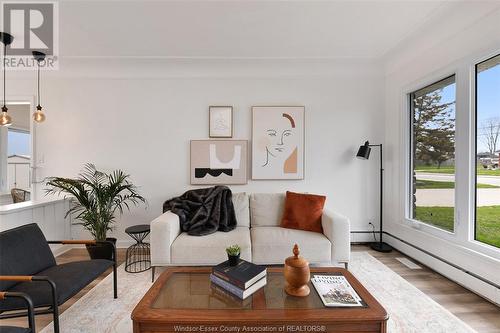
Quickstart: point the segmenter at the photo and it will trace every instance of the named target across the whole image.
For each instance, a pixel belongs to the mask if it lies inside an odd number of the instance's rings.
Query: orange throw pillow
[[[325,196],[309,194],[304,194],[287,191],[286,194],[285,208],[281,223],[281,227],[286,228],[317,232],[321,233],[323,232],[321,220],[324,204],[326,200]]]

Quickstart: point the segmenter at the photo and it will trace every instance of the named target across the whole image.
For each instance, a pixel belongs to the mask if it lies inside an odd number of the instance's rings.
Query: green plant
[[[226,251],[229,256],[237,256],[239,255],[241,250],[239,245],[235,244],[236,245],[232,245],[226,248]]]
[[[130,210],[130,204],[136,206],[147,201],[137,192],[137,187],[130,182],[130,175],[126,174],[121,170],[115,170],[110,173],[101,172],[96,169],[95,165],[88,163],[85,166],[83,171],[75,179],[71,178],[53,177],[48,178],[46,185],[47,185],[46,194],[59,194],[63,193],[74,197],[71,203],[71,208],[67,211],[66,216],[71,215],[82,222],[77,224],[81,225],[90,232],[96,241],[105,241],[107,232],[112,230],[116,213],[123,214],[124,209]]]

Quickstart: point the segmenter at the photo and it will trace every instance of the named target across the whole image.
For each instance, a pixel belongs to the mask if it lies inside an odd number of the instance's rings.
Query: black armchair
[[[73,262],[57,265],[51,250],[48,244],[90,244],[96,241],[78,241],[74,240],[60,241],[51,241],[47,242],[42,232],[37,225],[33,223],[22,226],[6,231],[0,232],[0,289],[9,292],[21,292],[29,295],[33,302],[35,315],[53,313],[54,333],[59,333],[59,312],[58,307],[67,301],[109,268],[113,266],[114,298],[117,298],[116,251],[114,246],[113,260],[98,259]],[[10,318],[28,315],[27,312],[18,312],[24,308],[22,299],[0,299],[0,318]]]
[[[29,296],[23,293],[9,292],[0,292],[0,301],[9,298],[19,298],[23,300],[26,304],[28,315],[28,321],[29,327],[27,328],[8,326],[0,326],[0,332],[5,333],[34,333],[36,332],[35,328],[34,311],[33,303],[29,297]]]

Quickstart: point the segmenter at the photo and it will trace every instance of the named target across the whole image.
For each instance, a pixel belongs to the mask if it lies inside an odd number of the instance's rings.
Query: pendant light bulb
[[[38,105],[36,110],[33,115],[33,120],[38,123],[41,123],[45,121],[46,117],[42,110],[42,107],[39,105]]]
[[[11,125],[12,123],[12,118],[8,115],[6,106],[2,106],[2,111],[0,115],[0,126],[5,126],[7,127]]]

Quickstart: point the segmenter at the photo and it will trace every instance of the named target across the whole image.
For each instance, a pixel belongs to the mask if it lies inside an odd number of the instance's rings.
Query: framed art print
[[[261,106],[256,107],[252,107],[252,179],[259,180],[304,179],[304,158],[305,108],[302,106],[273,106],[269,107]]]
[[[193,185],[216,185],[247,184],[247,140],[192,140],[190,146],[190,180]]]
[[[231,138],[233,135],[233,110],[232,106],[209,106],[209,138]]]

